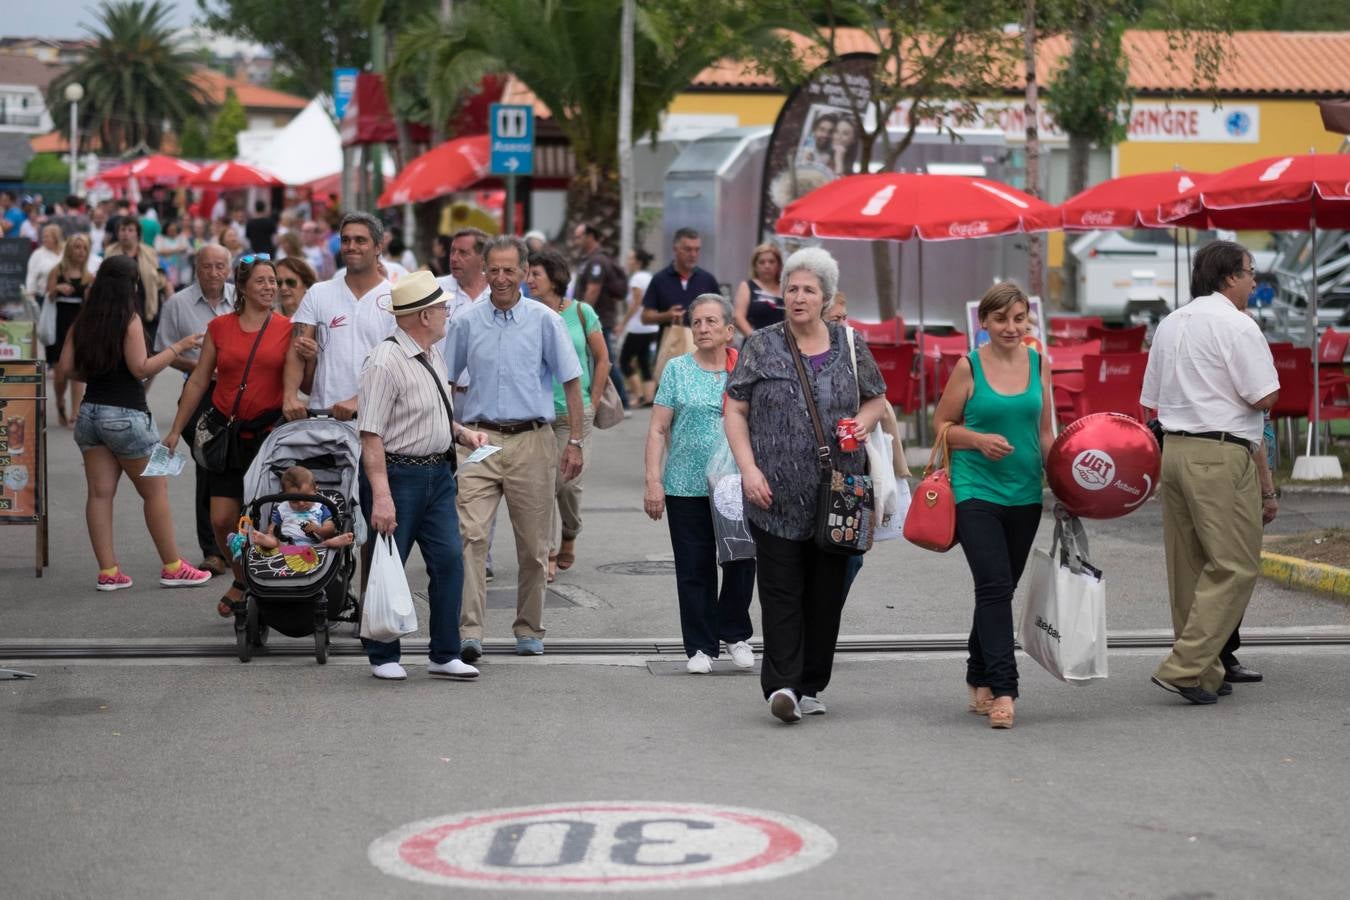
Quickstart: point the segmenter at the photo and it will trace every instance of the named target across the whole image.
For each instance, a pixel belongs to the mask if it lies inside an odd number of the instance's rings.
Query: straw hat
[[[393,287],[389,309],[396,316],[415,313],[439,304],[445,304],[449,299],[437,283],[435,277],[430,271],[423,269],[409,274],[399,280]]]

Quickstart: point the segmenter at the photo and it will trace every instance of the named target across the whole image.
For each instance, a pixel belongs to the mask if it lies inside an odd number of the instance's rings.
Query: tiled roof
[[[215,107],[223,104],[227,89],[233,88],[240,102],[247,109],[288,110],[301,111],[310,102],[305,98],[264,87],[229,77],[212,69],[202,68],[194,75],[194,79],[204,91],[209,105]]]
[[[18,53],[0,52],[0,84],[21,85],[33,85],[45,94],[49,83],[64,71],[61,66],[45,63],[31,56]]]

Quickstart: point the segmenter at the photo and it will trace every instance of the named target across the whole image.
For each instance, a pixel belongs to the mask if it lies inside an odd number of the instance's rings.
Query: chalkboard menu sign
[[[0,238],[0,318],[22,318],[27,316],[23,302],[22,294],[26,278],[28,258],[32,250],[31,242],[25,238]]]

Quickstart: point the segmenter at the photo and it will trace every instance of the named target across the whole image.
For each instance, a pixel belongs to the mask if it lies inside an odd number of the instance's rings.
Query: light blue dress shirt
[[[499,310],[490,300],[465,309],[451,321],[445,345],[446,370],[455,373],[467,368],[471,380],[460,404],[462,420],[467,423],[484,421],[502,423],[532,420],[554,421],[553,380],[563,383],[581,377],[581,365],[561,317],[542,303],[522,297],[508,310]]]

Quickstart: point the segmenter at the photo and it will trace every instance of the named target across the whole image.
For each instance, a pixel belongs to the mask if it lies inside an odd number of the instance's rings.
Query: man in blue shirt
[[[0,235],[8,237],[18,237],[18,230],[26,218],[22,210],[18,205],[12,192],[6,190],[0,192]]]
[[[479,462],[466,464],[462,453],[457,504],[464,547],[465,576],[461,614],[461,659],[471,664],[481,657],[486,595],[486,558],[492,519],[504,496],[514,531],[519,565],[516,617],[513,623],[517,655],[543,654],[542,612],[547,581],[547,563],[557,469],[569,481],[582,470],[583,403],[580,386],[581,365],[560,315],[520,294],[527,256],[526,244],[515,236],[499,236],[487,242],[484,259],[490,301],[466,307],[452,320],[445,344],[447,372],[469,371],[468,387],[460,396],[458,416],[466,427],[487,433],[491,444],[502,448]],[[564,386],[571,437],[559,461],[551,424],[555,417],[552,386],[555,379]]]
[[[669,324],[684,324],[686,310],[692,300],[705,293],[720,293],[719,283],[713,275],[697,266],[701,248],[700,234],[695,229],[686,227],[676,230],[673,243],[674,257],[672,264],[654,275],[643,297],[642,323],[662,325],[662,335]]]

